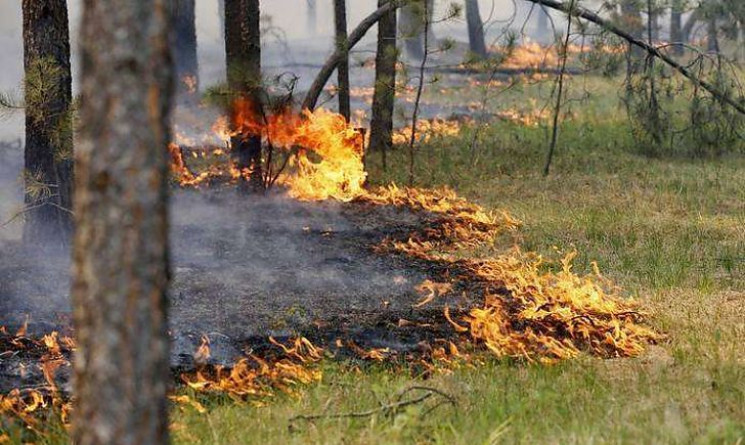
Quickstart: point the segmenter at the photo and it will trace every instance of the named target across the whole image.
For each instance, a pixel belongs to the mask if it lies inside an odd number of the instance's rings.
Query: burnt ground
[[[188,368],[204,333],[211,340],[212,363],[230,364],[247,348],[261,349],[270,335],[280,339],[302,335],[321,345],[332,347],[337,338],[353,341],[364,348],[389,348],[403,352],[420,348],[420,342],[449,335],[452,331],[443,324],[441,314],[445,303],[455,308],[469,306],[460,296],[443,297],[418,310],[412,306],[422,298],[414,288],[427,278],[437,280],[443,269],[437,265],[393,255],[374,253],[371,248],[387,237],[406,239],[409,233],[426,225],[437,217],[428,213],[361,202],[345,203],[332,202],[310,203],[299,202],[277,194],[267,197],[242,197],[233,189],[200,191],[176,191],[172,203],[172,237],[173,271],[170,320],[173,339],[172,364]],[[65,252],[28,252],[15,240],[4,243],[0,263],[0,323],[13,332],[28,318],[29,332],[39,335],[55,330],[70,332],[69,285],[69,261]],[[0,357],[0,383],[14,381],[9,362]],[[429,328],[414,327],[402,321],[429,323]]]

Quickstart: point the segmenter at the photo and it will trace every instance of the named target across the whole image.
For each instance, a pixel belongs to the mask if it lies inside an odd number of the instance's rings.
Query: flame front
[[[246,98],[239,98],[234,102],[231,112],[232,129],[225,117],[219,118],[213,126],[213,131],[221,140],[260,134],[265,147],[264,164],[268,164],[267,182],[275,182],[286,187],[290,196],[300,200],[315,201],[330,199],[349,201],[363,194],[363,188],[366,178],[363,162],[364,142],[362,135],[340,115],[324,109],[308,110],[298,113],[289,109],[266,115],[257,112],[252,103]],[[224,175],[223,171],[235,171],[231,167],[224,169],[215,169],[211,172],[194,175],[185,166],[181,157],[171,148],[174,166],[172,170],[178,177],[181,184],[191,186],[198,185],[214,176]],[[238,179],[232,173],[228,179]],[[275,175],[272,170],[279,170]]]

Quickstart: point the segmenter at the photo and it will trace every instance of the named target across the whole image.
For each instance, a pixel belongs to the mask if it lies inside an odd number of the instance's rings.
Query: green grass
[[[219,400],[205,416],[185,407],[175,414],[177,443],[278,443],[349,444],[435,443],[448,444],[533,443],[740,443],[745,439],[745,164],[742,156],[703,160],[657,159],[640,156],[614,97],[607,95],[596,100],[563,128],[551,175],[542,177],[547,131],[542,127],[527,128],[502,121],[478,131],[476,150],[472,151],[473,128],[456,138],[435,139],[417,149],[417,186],[449,186],[489,208],[507,210],[525,222],[518,239],[521,246],[556,258],[558,251],[579,250],[576,267],[587,272],[591,261],[597,261],[602,271],[644,302],[655,326],[669,335],[669,339],[640,358],[604,361],[585,357],[550,368],[496,360],[473,369],[466,368],[422,382],[403,374],[375,367],[357,373],[340,364],[326,363],[323,382],[302,392],[299,398],[282,397],[261,408]],[[361,420],[324,420],[311,423],[289,422],[297,414],[354,412],[374,408],[408,386],[423,383],[446,391],[459,399],[457,408],[445,406],[424,416],[427,406],[415,406],[392,418],[381,415]],[[404,149],[392,154],[389,171],[383,172],[374,153],[370,159],[372,181],[407,183],[407,155]]]
[[[190,407],[176,406],[172,415],[174,443],[235,444],[341,444],[640,443],[743,443],[745,436],[745,158],[738,156],[703,160],[657,159],[640,156],[613,95],[607,95],[563,127],[551,175],[543,177],[547,129],[497,122],[479,131],[475,152],[471,146],[473,128],[465,130],[459,138],[434,139],[417,150],[417,186],[448,186],[491,209],[506,209],[524,222],[517,241],[523,247],[555,258],[559,251],[578,250],[576,269],[588,272],[591,260],[628,293],[642,300],[655,326],[670,337],[638,359],[601,360],[584,357],[554,366],[540,366],[508,361],[488,361],[480,366],[463,368],[422,381],[404,373],[380,366],[358,368],[334,362],[323,363],[323,382],[301,389],[297,397],[280,395],[260,407],[223,398],[206,398],[208,413],[202,415]],[[290,422],[297,414],[363,412],[391,399],[405,387],[425,384],[445,391],[457,398],[457,407],[443,406],[427,414],[428,405],[411,406],[395,416],[376,415],[368,418]],[[376,153],[370,156],[373,183],[406,182],[407,153],[402,149],[391,155],[389,172],[381,171]],[[49,443],[64,443],[64,435],[54,434],[45,438]]]

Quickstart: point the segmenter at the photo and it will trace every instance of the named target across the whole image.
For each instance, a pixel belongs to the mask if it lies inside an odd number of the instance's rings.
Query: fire
[[[289,108],[264,116],[259,116],[249,99],[239,98],[234,102],[230,119],[222,115],[212,126],[213,134],[227,143],[233,138],[245,135],[260,135],[265,146],[264,161],[268,176],[265,182],[270,184],[275,182],[287,188],[290,196],[300,200],[314,201],[330,199],[349,201],[363,194],[363,185],[366,179],[363,162],[364,143],[363,135],[340,115],[321,108],[314,111],[305,110],[299,114]],[[251,173],[238,171],[229,159],[224,161],[224,166],[211,165],[202,171],[194,173],[187,167],[178,145],[171,144],[172,171],[182,186],[199,186],[215,179],[234,181]]]
[[[61,393],[55,381],[55,375],[60,368],[71,366],[67,358],[75,347],[74,341],[68,337],[61,337],[56,331],[37,339],[32,338],[27,335],[27,321],[22,328],[14,335],[9,335],[5,328],[0,327],[0,343],[4,344],[8,350],[2,353],[20,354],[27,353],[32,356],[40,356],[38,366],[39,371],[43,374],[46,384],[38,387],[25,389],[15,389],[4,395],[0,395],[0,415],[5,415],[19,419],[29,430],[36,431],[40,424],[39,414],[51,409],[58,413],[63,424],[68,424],[71,404]]]
[[[440,137],[457,136],[460,132],[464,123],[459,120],[445,120],[436,118],[429,120],[421,120],[417,122],[416,137],[416,141],[422,143],[428,142],[434,137]],[[393,136],[393,143],[399,145],[409,144],[411,139],[412,131],[412,125],[394,131]]]
[[[381,252],[390,252],[445,265],[451,280],[445,288],[440,283],[426,282],[418,287],[426,296],[416,306],[426,304],[458,284],[476,286],[483,298],[483,304],[473,308],[459,320],[453,319],[447,307],[444,316],[455,331],[467,336],[474,345],[482,345],[493,354],[549,363],[574,357],[583,351],[599,357],[627,357],[641,354],[647,344],[655,342],[662,337],[643,323],[644,316],[635,301],[625,299],[614,293],[612,286],[598,274],[579,276],[572,271],[572,261],[576,253],[570,253],[561,260],[559,272],[544,272],[544,259],[536,254],[524,253],[517,248],[510,252],[490,258],[461,258],[453,254],[460,249],[477,247],[491,241],[501,232],[515,230],[520,224],[505,213],[499,216],[486,212],[480,207],[463,200],[450,191],[428,192],[406,189],[382,190],[378,200],[392,204],[401,204],[439,214],[441,218],[431,226],[410,234],[407,240],[386,239],[377,249]]]
[[[282,352],[283,356],[278,358],[264,358],[254,355],[242,359],[230,368],[202,365],[195,372],[182,374],[181,379],[187,386],[196,391],[210,393],[223,393],[235,399],[242,399],[248,397],[271,397],[276,389],[292,395],[298,385],[311,383],[321,379],[321,371],[309,366],[322,358],[322,349],[316,347],[305,338],[297,338],[286,346],[270,337],[270,342]],[[207,342],[203,342],[197,353],[205,354]],[[181,403],[190,403],[189,401],[175,399]]]

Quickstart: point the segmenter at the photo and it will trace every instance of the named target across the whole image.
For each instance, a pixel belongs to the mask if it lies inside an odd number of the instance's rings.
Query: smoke
[[[197,333],[219,334],[238,339],[270,335],[283,336],[304,330],[318,321],[409,308],[416,295],[412,289],[425,277],[405,266],[399,266],[369,251],[369,245],[383,238],[380,221],[361,219],[356,210],[337,202],[307,203],[295,201],[277,192],[268,197],[240,196],[233,188],[201,191],[174,191],[171,201],[171,240],[173,279],[171,289],[171,329],[175,336]],[[0,325],[18,326],[27,316],[39,331],[48,330],[49,326],[65,326],[70,314],[69,300],[70,264],[68,252],[34,252],[24,248],[16,239],[0,243]]]
[[[278,194],[267,197],[240,197],[232,190],[202,194],[184,192],[175,194],[172,204],[173,235],[172,242],[175,271],[172,296],[174,327],[185,326],[207,332],[217,331],[233,337],[259,336],[268,334],[287,335],[316,321],[345,316],[354,312],[376,312],[389,305],[394,310],[397,300],[412,293],[411,288],[421,280],[408,270],[397,268],[370,252],[366,244],[381,236],[372,227],[366,228],[346,217],[344,205],[335,202],[301,203]]]

